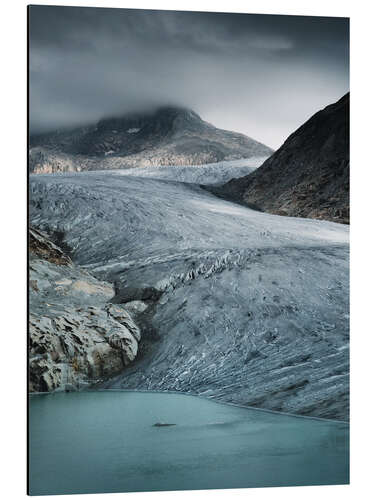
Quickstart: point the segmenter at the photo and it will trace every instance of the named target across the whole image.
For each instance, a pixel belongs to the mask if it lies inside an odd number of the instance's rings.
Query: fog
[[[349,88],[349,20],[342,18],[330,18],[204,13],[68,7],[30,6],[29,11],[29,35],[30,133],[94,122],[103,117],[127,112],[148,110],[164,104],[173,104],[190,107],[204,119],[219,127],[244,133],[274,148],[278,148],[288,135],[319,109],[340,98]]]

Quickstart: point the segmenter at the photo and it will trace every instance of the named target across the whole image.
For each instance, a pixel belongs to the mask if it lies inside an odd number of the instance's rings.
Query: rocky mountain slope
[[[214,191],[219,195],[240,202],[257,209],[275,214],[322,219],[349,224],[349,93],[335,103],[318,112],[288,138],[285,143],[254,172],[244,177],[230,181],[224,186]]]
[[[29,249],[30,253],[29,282],[30,287],[29,300],[30,311],[29,320],[29,380],[31,392],[40,392],[67,389],[81,388],[121,371],[136,357],[140,338],[140,330],[125,307],[109,303],[114,294],[114,290],[111,284],[97,280],[86,271],[74,265],[68,256],[42,233],[34,228],[29,229]]]
[[[125,309],[137,305],[136,321],[142,331],[138,358],[116,377],[103,383],[101,387],[184,391],[230,402],[295,413],[325,417],[347,419],[349,403],[349,279],[349,226],[316,220],[284,217],[262,213],[216,197],[196,185],[167,180],[123,175],[119,172],[88,172],[90,173],[30,176],[30,215],[32,224],[53,236],[58,234],[60,243],[69,249],[72,260],[97,278],[114,284],[116,292],[112,302]]]
[[[52,173],[68,171],[79,171],[103,169],[113,169],[144,166],[165,165],[193,165],[271,155],[272,149],[242,134],[219,129],[204,121],[192,110],[176,107],[162,107],[154,112],[146,114],[133,114],[115,118],[105,119],[92,126],[65,131],[32,136],[30,139],[29,164],[30,171],[36,173]]]

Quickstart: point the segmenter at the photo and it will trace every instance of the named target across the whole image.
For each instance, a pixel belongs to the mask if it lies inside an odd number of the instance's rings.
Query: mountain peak
[[[274,214],[323,219],[345,223],[349,223],[349,93],[336,102],[319,111],[287,138],[284,144],[254,172],[242,178],[232,180],[218,190],[221,195]]]
[[[155,112],[157,114],[164,114],[173,116],[180,115],[186,115],[193,116],[201,120],[201,118],[196,112],[189,108],[181,106],[175,105],[164,105],[159,107],[158,107]]]
[[[162,127],[166,128],[168,127],[172,128],[175,120],[179,121],[180,127],[185,121],[192,122],[196,122],[197,125],[204,123],[198,114],[192,110],[181,106],[164,105],[150,111],[126,113],[118,116],[104,118],[98,122],[97,127],[102,130],[109,129],[115,129],[117,132],[119,129],[140,128],[147,126],[158,124]]]
[[[95,169],[120,168],[153,165],[186,165],[212,163],[229,160],[267,156],[273,152],[270,148],[242,134],[219,129],[206,122],[194,111],[186,107],[166,105],[146,112],[128,113],[121,116],[104,118],[93,126],[57,134],[48,134],[30,138],[30,163],[31,171],[42,172]]]

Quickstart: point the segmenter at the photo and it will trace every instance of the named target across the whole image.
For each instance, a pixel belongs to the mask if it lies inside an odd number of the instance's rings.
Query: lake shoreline
[[[332,422],[337,424],[350,425],[350,421],[331,419],[306,415],[302,415],[272,410],[264,408],[250,406],[237,404],[215,399],[215,398],[201,395],[179,391],[163,391],[139,389],[119,389],[115,388],[101,389],[92,389],[87,388],[80,390],[75,390],[69,391],[59,390],[51,392],[38,392],[28,393],[29,396],[51,395],[55,394],[66,393],[66,394],[73,393],[113,392],[124,393],[142,393],[165,394],[174,394],[187,396],[191,396],[215,403],[230,406],[273,414],[286,416],[290,417],[308,419],[327,422]]]

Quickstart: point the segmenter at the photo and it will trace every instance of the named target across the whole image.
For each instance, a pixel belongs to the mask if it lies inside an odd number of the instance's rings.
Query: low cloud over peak
[[[318,109],[336,100],[348,90],[348,19],[208,13],[43,6],[30,6],[30,129],[34,132],[93,122],[107,116],[150,109],[169,104],[184,106],[192,109],[217,126],[242,132],[273,147],[278,147],[292,131]]]

